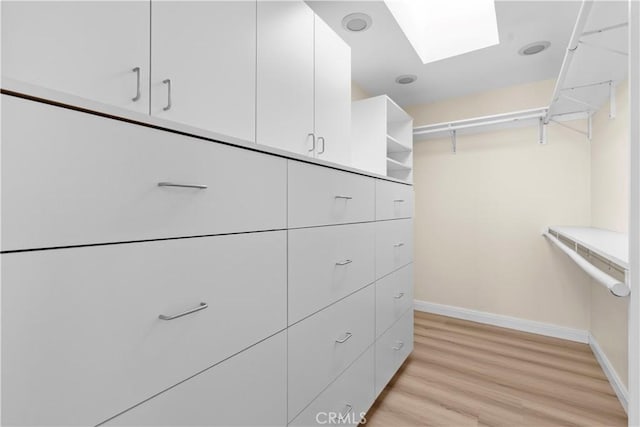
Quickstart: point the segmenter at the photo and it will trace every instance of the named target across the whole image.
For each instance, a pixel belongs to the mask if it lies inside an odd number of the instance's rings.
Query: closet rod
[[[425,135],[442,132],[449,132],[456,130],[499,124],[513,122],[523,120],[528,120],[537,119],[546,115],[547,108],[532,109],[480,117],[449,122],[445,122],[434,124],[415,127],[413,133],[414,136]]]
[[[613,295],[620,297],[628,296],[631,293],[629,287],[625,284],[605,273],[587,261],[584,257],[580,256],[577,252],[573,251],[554,236],[545,231],[542,235],[553,243],[568,256],[584,271],[595,280],[604,286],[608,288]]]

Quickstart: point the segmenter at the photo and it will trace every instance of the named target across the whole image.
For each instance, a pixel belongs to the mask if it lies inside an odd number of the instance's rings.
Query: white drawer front
[[[409,218],[413,217],[414,205],[414,187],[412,186],[381,180],[376,180],[376,220],[383,220],[405,218]]]
[[[374,313],[375,307],[374,286],[369,286],[289,328],[288,346],[289,350],[288,358],[289,362],[288,374],[289,392],[289,421],[293,418],[308,404],[330,383],[342,373],[374,340]]]
[[[289,292],[288,296],[289,310],[289,324],[294,323],[328,305],[373,282],[374,278],[375,244],[375,228],[374,223],[353,224],[290,230],[288,234],[289,248],[288,252],[289,260]]]
[[[106,425],[134,426],[286,426],[286,332],[282,332],[262,342],[138,406],[106,423]]]
[[[213,234],[255,230],[281,229],[286,227],[286,160],[279,158],[184,136],[3,95],[2,176],[2,250],[8,250]],[[192,185],[207,185],[206,189],[157,186],[162,182]]]
[[[290,425],[297,426],[308,426],[333,424],[346,425],[357,425],[363,418],[375,399],[374,394],[374,347],[372,346],[362,355],[334,382],[330,385],[302,412],[294,419]],[[329,420],[338,420],[333,423]]]
[[[3,417],[7,425],[93,425],[214,364],[248,346],[286,327],[286,231],[259,233],[7,254],[2,254]],[[201,302],[207,303],[209,308],[172,320],[160,320],[159,315],[174,315],[199,306]]]
[[[413,260],[413,220],[409,219],[376,222],[376,278],[380,278],[390,273],[407,264]]]
[[[408,310],[399,320],[376,341],[375,348],[376,356],[375,383],[376,395],[377,397],[397,371],[413,349],[413,310]]]
[[[350,173],[295,161],[289,161],[288,189],[289,193],[288,214],[288,224],[290,228],[370,221],[374,220],[375,210],[374,200],[375,194],[374,179]]]
[[[376,284],[376,337],[378,337],[394,324],[413,304],[413,262],[375,282]]]

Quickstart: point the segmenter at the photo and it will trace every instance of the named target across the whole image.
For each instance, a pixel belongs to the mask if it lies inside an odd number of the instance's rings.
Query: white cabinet
[[[409,218],[413,216],[414,208],[414,190],[413,186],[388,181],[376,180],[376,212],[375,217],[377,221],[393,219]]]
[[[376,222],[376,278],[381,278],[413,261],[413,223],[412,219],[399,219],[401,220],[380,221]]]
[[[153,0],[151,11],[151,114],[156,116],[249,141],[255,141],[256,23],[256,1],[163,1]]]
[[[376,283],[376,338],[381,335],[403,315],[406,311],[410,309],[413,303],[413,264],[411,263],[380,279]]]
[[[375,395],[378,396],[406,359],[413,350],[413,310],[409,310],[400,317],[376,342],[375,347]]]
[[[286,232],[278,231],[124,244],[2,254],[3,425],[94,425],[195,374],[271,335],[286,328]],[[174,316],[199,308],[185,316],[162,320],[159,315]]]
[[[293,426],[307,426],[335,424],[342,425],[358,425],[374,401],[374,347],[371,346],[334,382],[326,389],[299,415],[289,424]],[[334,422],[329,421],[333,418]]]
[[[150,32],[149,23],[150,1],[2,1],[2,84],[5,89],[9,84],[7,78],[140,112],[147,113],[149,106],[149,54]]]
[[[9,250],[201,235],[286,228],[286,160],[279,158],[132,124],[8,96],[2,95],[4,125],[2,131],[2,250]],[[166,185],[186,185],[203,186],[194,188]]]
[[[301,0],[289,1],[259,1],[257,12],[257,126],[256,139],[258,144],[271,146],[292,152],[313,156],[313,139],[314,125],[314,31],[314,12]]]
[[[288,230],[288,315],[290,325],[363,287],[374,282],[375,242],[375,227],[373,222],[325,227],[316,227]]]
[[[289,160],[288,165],[288,228],[295,228],[320,225],[325,225],[373,221],[375,214],[375,179],[315,165]]]
[[[374,340],[374,331],[375,291],[374,286],[369,286],[361,290],[292,326],[288,330],[288,407],[289,419],[292,419],[327,386],[343,372]]]
[[[315,23],[315,129],[317,158],[341,164],[350,164],[351,160],[350,142],[351,128],[351,49],[320,17],[316,16]]]
[[[202,373],[138,406],[106,423],[106,425],[131,426],[261,426],[284,426],[286,422],[286,336],[283,332]]]
[[[257,136],[258,143],[341,164],[350,164],[351,72],[351,48],[301,0],[258,3],[258,13]]]

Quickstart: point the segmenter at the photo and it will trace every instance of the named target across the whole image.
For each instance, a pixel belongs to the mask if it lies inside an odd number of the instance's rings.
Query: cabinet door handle
[[[392,348],[392,349],[397,351],[401,350],[404,346],[404,342],[400,341],[396,342],[398,343],[397,346],[393,347]]]
[[[404,246],[404,242],[401,242],[394,244],[394,247],[400,247]]]
[[[335,342],[338,343],[343,343],[347,341],[352,337],[352,333],[348,332],[347,331],[342,339],[336,339]]]
[[[341,266],[347,265],[353,262],[352,260],[348,259],[346,259],[346,260],[338,262],[336,262],[336,265]]]
[[[337,199],[341,199],[350,200],[354,198],[352,196],[342,195],[337,195],[333,198]]]
[[[402,292],[398,293],[398,294],[394,296],[394,299],[398,299],[402,298],[405,294]]]
[[[345,404],[347,411],[340,415],[339,419],[343,420],[349,416],[349,415],[353,410],[353,406],[350,404]]]
[[[394,202],[396,202],[401,203],[406,201],[403,199],[395,199]]]
[[[325,151],[325,138],[323,137],[318,137],[318,142],[322,141],[322,150],[317,152],[319,153],[317,154],[323,154]]]
[[[162,109],[165,111],[169,110],[172,106],[172,97],[171,80],[169,79],[165,79],[162,83],[167,85],[167,105]]]
[[[208,187],[207,185],[193,184],[184,184],[168,182],[159,182],[157,185],[160,187],[173,187],[188,188],[203,189],[207,189]]]
[[[139,100],[141,96],[141,84],[140,67],[136,67],[131,70],[136,74],[137,85],[135,98],[134,96],[131,101],[135,102]]]
[[[177,318],[185,316],[208,308],[208,304],[204,302],[201,302],[199,306],[195,308],[186,311],[175,315],[166,315],[162,314],[157,317],[162,320],[173,320]]]
[[[308,152],[312,152],[315,151],[316,145],[316,137],[314,133],[309,133],[308,136],[309,138],[309,135],[312,139],[312,145],[311,149],[308,150]]]

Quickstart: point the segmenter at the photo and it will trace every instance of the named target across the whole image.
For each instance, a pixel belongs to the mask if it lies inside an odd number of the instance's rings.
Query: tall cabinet
[[[253,142],[255,136],[256,14],[256,1],[172,1],[152,0],[151,12],[151,114],[157,116]]]
[[[350,163],[351,50],[349,46],[301,0],[293,1],[258,2],[257,93],[257,126],[256,139],[257,143],[345,165]]]

